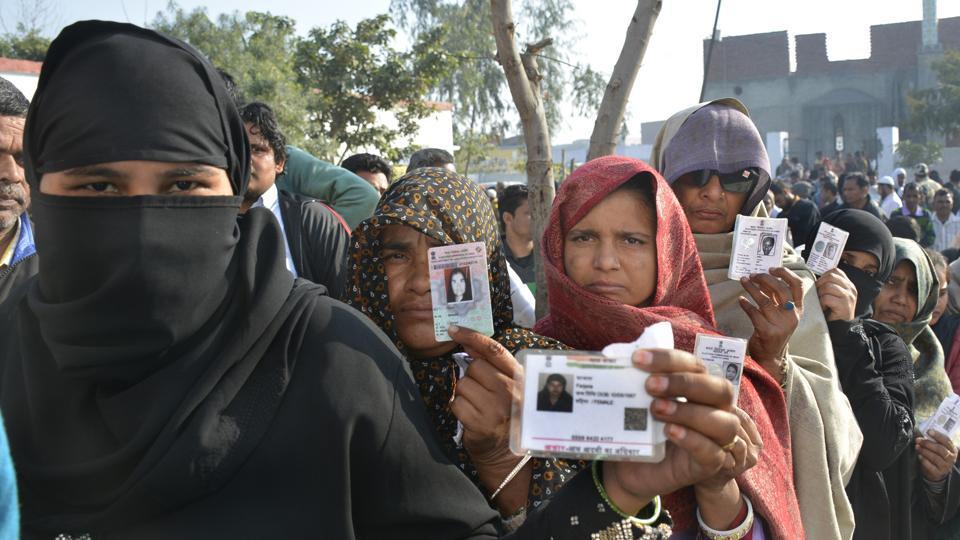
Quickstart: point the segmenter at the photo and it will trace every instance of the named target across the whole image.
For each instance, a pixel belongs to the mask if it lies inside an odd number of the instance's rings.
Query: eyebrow
[[[217,169],[213,167],[200,165],[202,166],[191,166],[175,168],[164,172],[163,177],[170,179],[196,177],[211,177],[217,173]]]
[[[118,179],[127,178],[126,174],[108,167],[96,165],[76,167],[63,172],[68,176],[75,177],[99,177],[111,179]],[[209,177],[216,174],[217,168],[201,165],[199,166],[188,166],[175,168],[164,172],[163,177],[168,179],[172,179],[196,177]]]
[[[410,242],[396,241],[391,241],[393,242],[381,243],[381,250],[405,250],[410,249],[412,244]]]
[[[108,167],[94,165],[89,166],[83,166],[74,168],[64,171],[65,175],[73,177],[100,177],[114,179],[118,179],[126,177],[126,175]]]

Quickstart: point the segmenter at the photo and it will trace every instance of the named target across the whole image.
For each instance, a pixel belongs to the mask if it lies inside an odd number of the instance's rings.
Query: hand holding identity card
[[[807,262],[810,269],[817,275],[821,275],[834,268],[839,264],[845,245],[849,236],[848,232],[826,223],[821,223],[816,238],[811,247]]]
[[[529,453],[534,456],[657,462],[664,458],[666,441],[663,423],[653,418],[650,409],[652,399],[644,388],[648,373],[633,366],[631,354],[611,356],[596,352],[569,351],[523,350],[517,358],[524,369],[518,370],[517,381],[523,393],[514,403],[511,428],[510,450],[519,455]],[[672,349],[672,331],[668,323],[661,323],[666,325]],[[645,348],[661,348],[662,345],[640,345]]]
[[[742,339],[706,334],[698,334],[695,341],[694,356],[704,362],[708,372],[712,375],[727,379],[734,386],[734,405],[738,399],[745,355],[746,355],[747,341]]]
[[[760,273],[766,273],[772,268],[782,266],[783,245],[787,230],[787,220],[783,219],[754,217],[738,215],[736,219],[728,277],[734,280]]]
[[[919,428],[922,435],[928,438],[927,432],[933,430],[942,433],[953,441],[960,430],[960,396],[952,392],[939,406],[935,414],[934,414],[922,423]]]
[[[450,325],[457,325],[491,337],[494,333],[492,310],[485,243],[481,242],[434,247],[428,250],[429,271],[435,335],[438,342],[451,341],[447,331]]]

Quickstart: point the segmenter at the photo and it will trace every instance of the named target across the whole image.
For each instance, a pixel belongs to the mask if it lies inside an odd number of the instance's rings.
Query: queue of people
[[[957,446],[949,437],[919,429],[960,381],[959,302],[949,295],[956,268],[916,239],[897,238],[885,222],[888,205],[872,202],[864,157],[854,156],[841,185],[824,183],[816,194],[803,187],[801,164],[788,160],[777,171],[797,178],[773,183],[767,152],[744,104],[732,98],[696,105],[672,115],[658,134],[650,163],[611,155],[583,164],[561,183],[541,240],[549,315],[536,321],[532,308],[533,241],[526,189],[503,189],[496,210],[484,188],[456,173],[453,155],[433,148],[416,153],[399,179],[387,162],[372,154],[354,155],[340,169],[287,145],[269,104],[241,102],[227,78],[194,48],[166,35],[127,24],[87,21],[66,27],[51,45],[31,103],[0,78],[0,188],[0,404],[7,440],[0,436],[0,538],[429,538],[602,539],[647,538],[928,538],[960,534]],[[631,363],[645,373],[653,418],[665,424],[666,452],[660,463],[520,456],[510,450],[510,422],[523,349],[595,351],[632,340],[660,321],[671,323],[675,348],[636,350]],[[486,253],[493,336],[453,326],[449,341],[436,340],[429,269],[430,248],[476,242]],[[764,201],[769,193],[792,233],[777,267],[736,280],[728,278],[738,216],[769,217]],[[737,337],[747,343],[738,393],[693,355],[697,335]],[[821,222],[851,233],[836,268],[817,275],[804,262]],[[544,407],[571,408],[568,380],[557,374],[544,385]],[[905,184],[902,216],[915,226],[926,185]],[[934,236],[947,229],[953,193],[936,188]],[[832,191],[844,200],[814,204]],[[467,370],[457,361],[464,352],[472,359]]]

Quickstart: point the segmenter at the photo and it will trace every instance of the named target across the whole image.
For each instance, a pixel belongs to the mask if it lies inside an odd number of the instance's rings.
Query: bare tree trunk
[[[512,97],[521,119],[527,155],[526,169],[532,218],[537,292],[536,313],[538,319],[547,314],[547,290],[542,258],[540,252],[540,242],[555,194],[552,166],[552,151],[548,127],[540,89],[541,76],[538,67],[536,57],[539,51],[551,44],[552,40],[548,38],[536,43],[527,45],[522,56],[516,42],[511,0],[491,0],[491,14],[498,59],[504,70]]]
[[[623,47],[605,91],[590,140],[590,145],[587,157],[587,161],[603,156],[613,154],[617,146],[627,103],[656,21],[661,9],[662,0],[639,0],[627,31]]]

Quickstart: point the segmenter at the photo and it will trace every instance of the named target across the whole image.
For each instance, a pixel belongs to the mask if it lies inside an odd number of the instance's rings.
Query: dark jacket
[[[794,246],[806,245],[814,239],[808,237],[814,232],[820,222],[820,212],[814,203],[805,199],[797,199],[791,206],[780,213],[777,217],[787,219]]]
[[[882,221],[885,221],[885,217],[877,204],[868,198],[865,205],[861,208],[859,210],[865,211],[876,217]],[[858,209],[845,203],[839,206],[839,209]],[[820,212],[826,217],[827,212]]]
[[[279,200],[284,229],[290,254],[299,277],[325,286],[332,297],[339,297],[346,279],[347,257],[350,241],[350,230],[345,221],[330,207],[318,201],[300,196],[283,190],[279,190]]]
[[[39,266],[34,241],[32,225],[27,214],[23,213],[20,218],[20,230],[10,265],[0,269],[0,302],[7,298],[13,289],[37,274]]]
[[[913,377],[912,360],[903,341],[891,326],[872,320],[828,321],[829,332],[837,362],[838,378],[864,436],[862,448],[846,490],[853,508],[856,525],[854,539],[900,539],[911,538],[911,495],[917,458],[912,450],[913,432]]]

